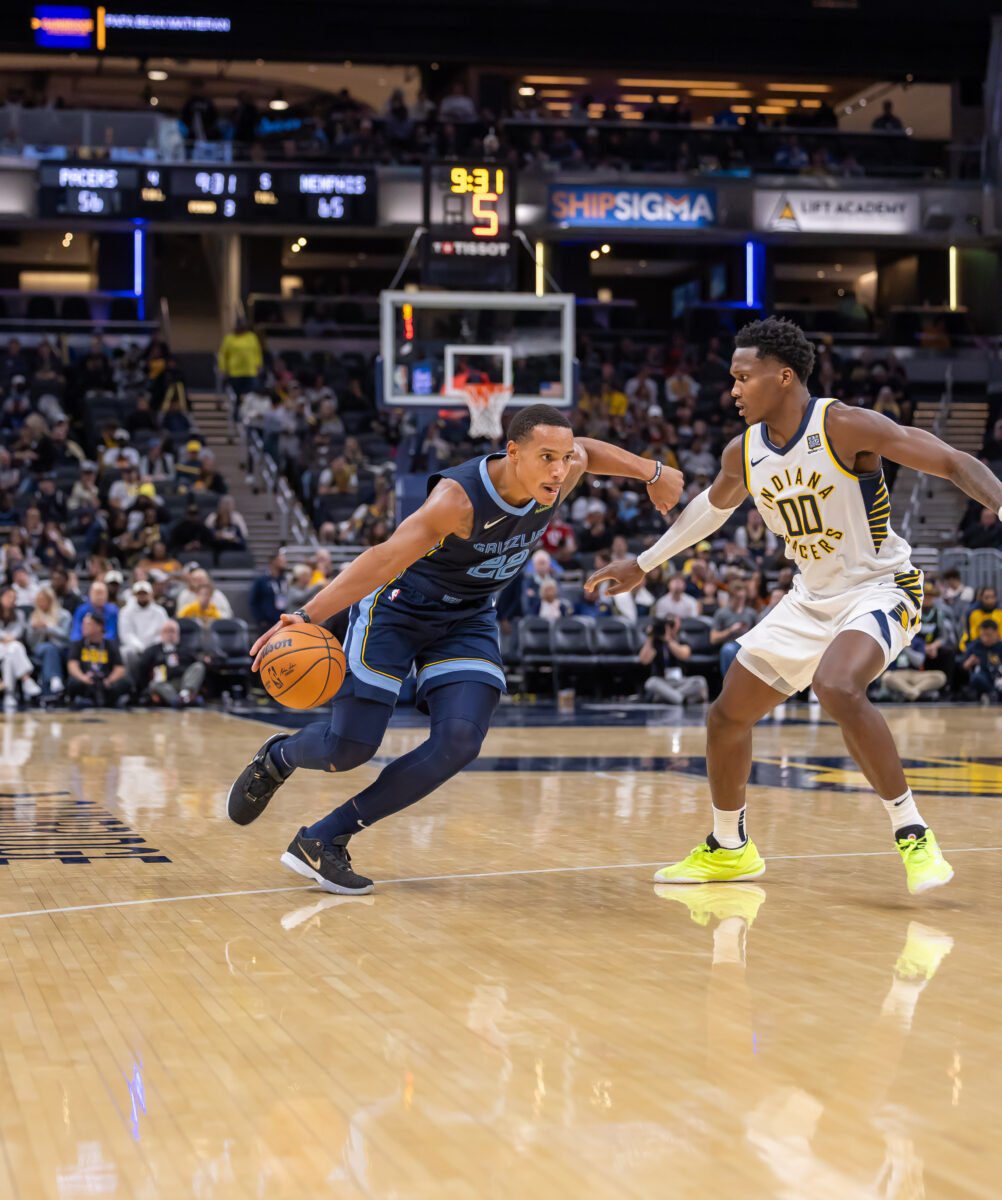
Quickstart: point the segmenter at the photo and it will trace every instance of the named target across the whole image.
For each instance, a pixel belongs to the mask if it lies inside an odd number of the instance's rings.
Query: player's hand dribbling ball
[[[345,657],[339,641],[323,627],[313,624],[296,623],[285,625],[274,631],[258,655],[258,667],[261,679],[269,695],[284,706],[295,709],[308,709],[327,703],[341,687],[346,669]]]

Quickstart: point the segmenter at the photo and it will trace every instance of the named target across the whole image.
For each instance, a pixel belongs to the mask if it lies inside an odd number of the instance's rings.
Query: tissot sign
[[[916,193],[902,192],[786,190],[756,191],[754,197],[754,225],[757,230],[780,232],[884,234],[891,235],[914,233],[920,229],[920,198]]]
[[[697,228],[717,225],[717,209],[715,192],[711,189],[689,189],[588,184],[584,185],[552,185],[549,190],[549,219],[562,228],[621,229],[648,229]]]

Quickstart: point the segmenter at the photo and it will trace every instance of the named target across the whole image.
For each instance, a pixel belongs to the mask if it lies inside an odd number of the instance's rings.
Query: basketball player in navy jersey
[[[368,549],[299,611],[286,615],[251,648],[256,656],[283,625],[302,621],[321,623],[350,606],[350,623],[345,645],[348,673],[327,721],[312,724],[295,734],[275,734],[266,741],[229,790],[228,816],[239,825],[253,822],[296,768],[345,772],[370,760],[380,746],[404,678],[417,666],[417,706],[431,716],[429,740],[387,766],[374,783],[311,826],[300,829],[280,861],[333,893],[366,894],[373,882],[352,870],[347,845],[351,836],[428,795],[478,756],[505,684],[494,598],[529,561],[559,504],[586,472],[644,480],[651,501],[664,515],[677,503],[683,484],[681,473],[601,441],[574,437],[569,420],[556,408],[540,404],[520,409],[509,425],[506,451],[471,460],[430,477],[428,499],[381,545]]]
[[[799,566],[792,591],[753,629],[739,638],[740,648],[708,717],[707,762],[713,813],[713,832],[684,859],[657,871],[655,881],[666,884],[741,881],[761,876],[767,867],[745,831],[745,790],[752,763],[752,727],[777,705],[811,684],[821,704],[840,726],[847,749],[885,806],[913,895],[947,883],[954,874],[917,807],[888,726],[867,697],[867,688],[910,643],[921,620],[922,574],[910,563],[911,547],[890,527],[890,503],[881,458],[945,479],[1002,517],[1002,484],[985,464],[918,428],[901,427],[881,414],[810,395],[807,384],[814,362],[814,347],[793,322],[771,317],[740,330],[731,364],[733,398],[748,429],[724,448],[720,471],[710,488],[691,501],[668,532],[638,558],[611,564],[592,575],[588,589],[608,580],[610,595],[638,587],[646,572],[715,533],[750,495],[768,528],[785,542],[786,556]]]

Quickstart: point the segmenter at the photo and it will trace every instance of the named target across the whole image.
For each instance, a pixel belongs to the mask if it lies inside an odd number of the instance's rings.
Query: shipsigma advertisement
[[[619,186],[595,184],[551,185],[549,192],[549,219],[562,228],[662,230],[666,229],[711,227],[717,225],[717,204],[715,192],[711,189],[667,188],[644,186]]]

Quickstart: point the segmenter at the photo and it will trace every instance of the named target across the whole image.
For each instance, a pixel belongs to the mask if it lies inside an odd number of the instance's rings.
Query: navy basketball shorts
[[[493,597],[451,606],[439,599],[432,600],[413,588],[393,580],[351,607],[345,648],[348,670],[343,692],[393,705],[413,666],[417,671],[417,703],[420,710],[427,711],[424,701],[429,691],[446,684],[464,681],[485,682],[505,694],[506,685],[501,656],[499,630]]]

